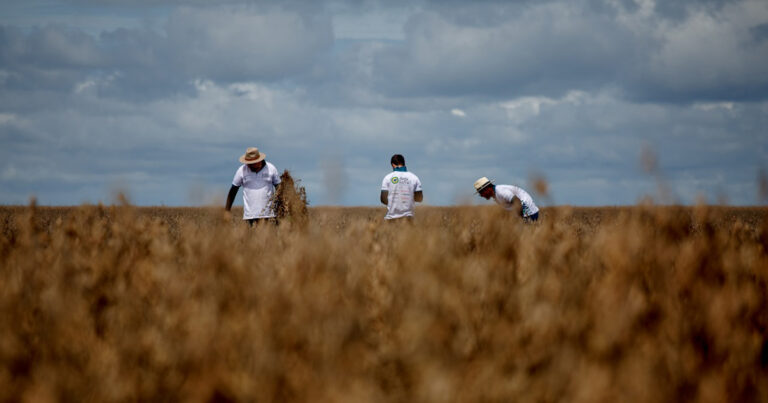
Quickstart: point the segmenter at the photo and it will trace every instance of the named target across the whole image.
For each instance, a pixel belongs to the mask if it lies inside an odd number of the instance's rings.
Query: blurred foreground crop
[[[639,207],[594,209],[544,208],[541,222],[531,226],[495,207],[418,208],[414,225],[382,223],[383,208],[310,208],[308,222],[249,227],[218,209],[107,207],[48,208],[30,206],[0,208],[0,401],[121,401],[125,400],[411,402],[468,401],[610,401],[633,402],[684,401],[768,401],[768,209],[759,208],[693,207]]]

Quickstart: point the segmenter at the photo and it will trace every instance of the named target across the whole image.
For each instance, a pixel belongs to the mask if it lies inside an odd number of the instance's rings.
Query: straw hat
[[[246,164],[251,164],[259,162],[264,160],[266,156],[265,154],[260,152],[258,148],[254,147],[250,147],[246,149],[246,153],[239,158],[239,162]]]
[[[476,180],[474,184],[474,188],[475,188],[477,193],[481,192],[482,190],[491,185],[492,185],[492,181],[490,180],[486,177],[482,177],[477,180]]]

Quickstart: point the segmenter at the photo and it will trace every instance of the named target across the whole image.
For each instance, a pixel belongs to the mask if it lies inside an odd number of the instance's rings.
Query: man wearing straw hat
[[[532,198],[526,191],[519,187],[511,185],[495,185],[486,177],[480,177],[474,184],[475,191],[487,200],[493,197],[495,202],[503,207],[507,210],[512,211],[515,209],[513,201],[516,198],[520,200],[521,206],[520,214],[525,222],[534,222],[538,220],[539,210]]]
[[[272,197],[281,181],[280,176],[275,166],[265,160],[266,155],[254,147],[249,147],[239,160],[242,164],[237,170],[227,197],[226,206],[226,211],[230,211],[239,188],[243,186],[243,217],[250,225],[263,220],[275,220],[275,213],[272,206]]]
[[[393,172],[385,176],[382,182],[380,197],[381,203],[387,206],[387,213],[384,220],[393,220],[405,218],[407,220],[413,219],[415,202],[421,202],[423,199],[422,187],[419,178],[414,174],[406,170],[404,155],[396,154],[391,157],[391,164]]]

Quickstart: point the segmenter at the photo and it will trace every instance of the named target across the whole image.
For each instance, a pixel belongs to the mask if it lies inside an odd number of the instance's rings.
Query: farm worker
[[[391,157],[391,164],[393,172],[385,176],[382,182],[381,188],[380,199],[381,203],[387,206],[387,213],[384,220],[390,220],[408,217],[412,219],[414,212],[415,202],[421,202],[423,199],[422,186],[418,177],[414,174],[406,170],[404,155],[396,154]]]
[[[243,219],[251,225],[262,220],[275,220],[275,213],[272,206],[272,196],[276,192],[276,188],[281,182],[279,174],[275,166],[271,163],[265,160],[266,155],[254,147],[249,147],[239,160],[242,164],[235,173],[232,184],[228,194],[225,209],[230,211],[239,188],[243,186]]]
[[[510,211],[514,210],[513,200],[516,198],[520,200],[521,206],[520,214],[526,222],[537,222],[539,210],[532,198],[526,191],[519,187],[511,185],[495,185],[486,177],[480,177],[474,184],[477,193],[487,200],[493,197],[496,203]]]

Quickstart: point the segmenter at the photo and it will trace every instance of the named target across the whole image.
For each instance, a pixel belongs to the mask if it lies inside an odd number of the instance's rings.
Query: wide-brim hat
[[[474,182],[474,187],[476,191],[476,193],[480,193],[483,190],[489,186],[490,186],[494,183],[491,180],[486,177],[482,177],[480,178]]]
[[[256,163],[262,161],[266,158],[266,154],[260,152],[258,148],[254,147],[250,147],[246,149],[246,153],[239,158],[239,162],[246,164],[251,164]]]

